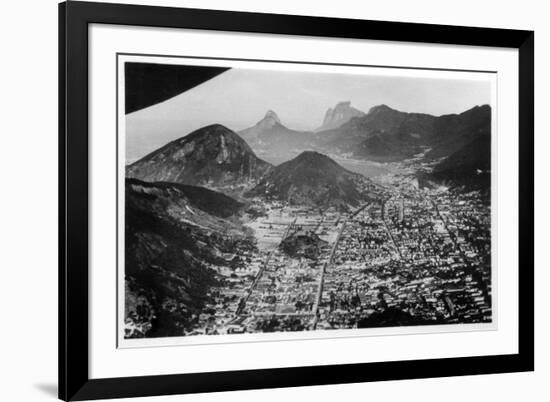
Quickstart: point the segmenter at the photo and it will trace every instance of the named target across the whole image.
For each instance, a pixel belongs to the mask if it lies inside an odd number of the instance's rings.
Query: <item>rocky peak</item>
[[[276,125],[277,124],[281,124],[281,122],[279,118],[275,112],[271,110],[268,110],[265,115],[263,119],[257,125],[263,128],[270,128]]]
[[[335,110],[344,110],[351,107],[351,101],[344,101],[337,103],[336,107],[335,105]]]
[[[380,105],[374,106],[369,109],[368,115],[373,115],[386,112],[393,111],[395,110],[393,109],[388,106],[384,104],[382,104]]]
[[[343,101],[336,104],[335,108],[329,108],[325,114],[322,126],[315,131],[329,130],[328,129],[336,128],[347,122],[354,117],[359,117],[365,114],[357,109],[356,109],[351,106],[351,101]]]

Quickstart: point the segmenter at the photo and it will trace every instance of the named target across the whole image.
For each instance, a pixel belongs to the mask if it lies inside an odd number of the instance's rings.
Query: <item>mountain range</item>
[[[274,111],[269,110],[257,124],[238,133],[218,124],[207,126],[169,143],[127,167],[127,177],[148,181],[161,181],[204,186],[216,189],[224,187],[238,187],[242,191],[248,190],[261,181],[265,175],[273,170],[273,166],[256,155],[255,151],[268,155],[279,155],[282,160],[288,160],[304,150],[313,150],[325,154],[333,154],[380,162],[401,161],[422,153],[425,161],[440,161],[434,169],[433,180],[457,182],[460,175],[470,176],[473,172],[489,170],[485,167],[490,164],[490,149],[485,146],[477,148],[475,144],[487,145],[491,141],[480,139],[491,135],[491,109],[489,105],[477,106],[459,114],[436,116],[427,114],[402,112],[385,105],[378,105],[364,113],[352,107],[350,102],[341,102],[328,110],[322,128],[342,123],[339,127],[314,132],[298,131],[287,128]]]
[[[439,116],[417,113],[406,113],[391,108],[386,105],[372,107],[366,115],[354,118],[337,128],[317,133],[316,144],[321,150],[330,150],[352,155],[356,158],[373,160],[382,162],[397,161],[409,158],[427,148],[432,148],[426,155],[430,158],[438,158],[447,156],[456,151],[479,135],[490,133],[491,110],[488,105],[477,106],[460,114],[455,114]]]
[[[263,119],[254,126],[239,132],[240,136],[251,145],[253,149],[262,154],[286,155],[286,160],[304,150],[314,150],[326,154],[339,154],[358,159],[365,159],[378,162],[388,162],[401,161],[422,153],[427,161],[445,158],[465,147],[478,138],[491,135],[491,109],[489,105],[476,106],[461,113],[437,116],[421,113],[402,112],[385,105],[374,106],[366,114],[352,107],[350,102],[340,102],[334,108],[330,108],[326,113],[323,125],[313,132],[291,130],[284,125],[274,111],[268,111]],[[490,161],[490,154],[483,156]]]

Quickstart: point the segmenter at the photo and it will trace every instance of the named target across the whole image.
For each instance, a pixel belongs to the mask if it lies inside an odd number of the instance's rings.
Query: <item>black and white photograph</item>
[[[459,328],[494,323],[491,245],[491,157],[494,74],[475,72],[437,72],[368,67],[277,65],[263,63],[181,59],[175,63],[138,61],[122,61],[124,109],[118,112],[124,121],[119,130],[121,140],[123,211],[123,276],[123,334],[125,339],[261,333],[453,325]]]

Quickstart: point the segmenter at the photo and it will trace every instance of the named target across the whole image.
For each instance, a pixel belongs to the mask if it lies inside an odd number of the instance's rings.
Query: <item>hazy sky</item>
[[[181,137],[196,129],[209,124],[220,123],[236,131],[252,126],[264,116],[267,110],[271,109],[277,113],[283,124],[290,128],[302,130],[312,130],[321,125],[326,110],[341,101],[351,101],[354,107],[365,112],[372,106],[384,104],[401,111],[427,113],[435,115],[461,112],[477,105],[490,103],[490,81],[472,80],[434,79],[411,77],[352,75],[288,71],[273,71],[246,69],[232,69],[188,91],[161,103],[127,115],[126,127],[127,157],[130,161],[142,156],[171,140]]]

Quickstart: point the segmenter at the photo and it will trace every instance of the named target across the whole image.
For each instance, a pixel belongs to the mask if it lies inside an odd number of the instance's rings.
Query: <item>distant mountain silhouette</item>
[[[329,108],[326,113],[322,124],[319,128],[315,130],[316,132],[321,131],[332,129],[339,127],[350,120],[355,117],[359,117],[365,115],[365,113],[351,106],[350,100],[345,102],[340,102],[333,108]]]
[[[364,197],[359,186],[367,180],[362,176],[346,170],[330,158],[314,151],[305,151],[293,159],[275,167],[264,176],[257,185],[248,192],[245,196],[260,196],[270,199],[285,201],[295,205],[336,206],[357,206]]]
[[[258,158],[245,141],[230,129],[218,124],[214,124],[197,130],[186,136],[169,143],[132,164],[128,166],[126,171],[127,177],[153,182],[161,181],[214,187],[219,186],[252,183],[261,177],[272,165]]]
[[[356,158],[386,162],[407,159],[427,148],[432,148],[426,157],[433,158],[439,158],[447,156],[456,151],[476,137],[490,131],[491,113],[490,105],[477,106],[460,114],[443,115],[438,117],[426,114],[416,113],[406,113],[393,109],[386,105],[372,107],[366,115],[354,118],[337,128],[317,133],[315,137],[315,143],[318,149],[334,152],[346,153]]]
[[[283,127],[279,118],[277,114],[273,110],[268,110],[265,115],[263,119],[256,123],[256,125],[247,129],[240,131],[239,135],[249,143],[253,143],[268,139],[268,133],[271,131],[277,130]]]
[[[372,107],[366,115],[352,119],[338,128],[317,133],[317,143],[323,149],[333,149],[339,152],[350,154],[355,158],[382,161],[389,161],[402,160],[415,154],[419,150],[424,138],[432,135],[434,116],[422,114],[400,112],[385,105]]]
[[[266,150],[270,153],[286,153],[293,149],[305,147],[311,139],[311,132],[298,131],[290,129],[283,125],[275,112],[269,109],[263,119],[251,127],[241,131],[238,133],[250,146],[256,150]]]

